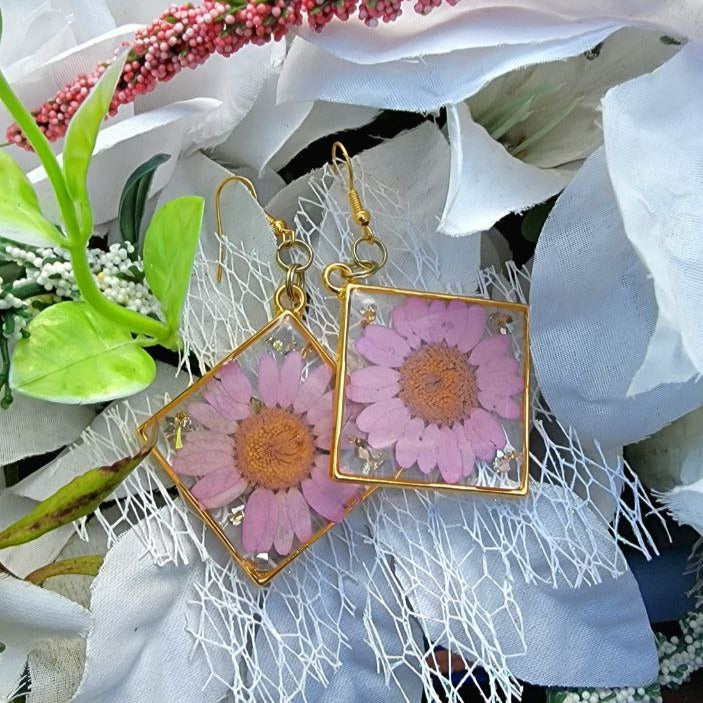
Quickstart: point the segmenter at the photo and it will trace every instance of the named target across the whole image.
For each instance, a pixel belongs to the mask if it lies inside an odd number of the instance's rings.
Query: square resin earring
[[[370,227],[370,215],[363,207],[355,187],[351,161],[342,143],[333,145],[333,164],[340,151],[348,171],[348,197],[355,222],[363,232],[353,245],[351,263],[335,262],[323,271],[323,284],[340,298],[341,308],[336,394],[335,427],[331,455],[331,475],[340,481],[404,487],[462,490],[504,495],[526,495],[528,486],[529,367],[528,311],[525,305],[457,295],[375,286],[364,282],[385,265],[388,251]]]
[[[286,278],[274,295],[274,318],[168,405],[155,414],[138,430],[145,439],[156,425],[166,440],[154,454],[187,501],[254,581],[262,586],[349,512],[369,492],[357,486],[331,481],[329,469],[332,429],[333,390],[336,365],[302,321],[305,308],[304,274],[314,259],[311,249],[284,222],[267,216],[279,242],[276,259]],[[240,181],[257,197],[250,181],[235,175],[221,184],[216,195],[218,229],[221,236],[220,195],[227,183]],[[298,249],[298,261],[293,261],[293,249]],[[221,280],[221,269],[218,265],[217,280]]]

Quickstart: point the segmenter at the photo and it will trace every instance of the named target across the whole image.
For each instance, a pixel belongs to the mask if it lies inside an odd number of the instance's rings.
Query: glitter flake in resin
[[[524,305],[481,299],[351,284],[344,291],[340,339],[336,418],[336,428],[347,427],[346,433],[335,432],[332,450],[332,475],[339,480],[410,487],[426,487],[481,491],[498,494],[525,495],[527,491],[529,351],[527,309]]]
[[[329,476],[330,452],[332,439],[334,363],[293,313],[285,311],[141,427],[140,432],[144,437],[149,425],[158,424],[165,439],[155,455],[191,505],[220,538],[236,560],[257,583],[264,584],[347,513],[366,492],[357,486],[333,481]]]

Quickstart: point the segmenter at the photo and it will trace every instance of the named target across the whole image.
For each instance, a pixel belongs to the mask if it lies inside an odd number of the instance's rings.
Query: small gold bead
[[[363,227],[369,225],[370,221],[370,214],[365,210],[360,210],[355,213],[354,217],[356,224]]]

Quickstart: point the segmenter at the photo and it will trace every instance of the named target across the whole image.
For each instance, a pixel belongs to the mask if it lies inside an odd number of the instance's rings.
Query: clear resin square
[[[155,455],[185,498],[257,584],[264,584],[343,517],[369,492],[359,486],[332,481],[329,470],[333,428],[335,364],[294,313],[285,311],[139,428],[143,438],[157,425],[161,434]]]
[[[336,405],[336,428],[332,451],[332,475],[339,480],[408,487],[481,491],[496,494],[527,494],[529,348],[527,306],[481,299],[353,284],[346,286],[342,311]]]

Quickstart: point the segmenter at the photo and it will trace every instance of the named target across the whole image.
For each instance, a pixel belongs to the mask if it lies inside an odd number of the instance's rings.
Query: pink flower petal
[[[355,342],[356,351],[373,363],[384,366],[395,367],[400,366],[411,351],[409,344],[401,335],[389,328],[379,325],[374,324],[366,326],[362,337]]]
[[[503,396],[498,396],[484,391],[480,391],[477,397],[482,406],[487,410],[493,411],[501,417],[511,420],[516,420],[522,417],[522,410],[521,405],[516,402],[511,398]]]
[[[506,441],[505,432],[500,424],[493,415],[480,408],[474,408],[468,421],[477,433],[483,438],[490,442],[497,448],[504,448]]]
[[[462,353],[467,353],[474,348],[482,337],[486,329],[487,317],[486,311],[482,306],[476,305],[470,305],[466,311],[466,316],[462,334],[459,339],[456,345]]]
[[[279,555],[286,555],[290,553],[293,543],[294,533],[289,515],[288,514],[285,492],[281,491],[276,496],[278,504],[278,522],[274,539],[274,548]]]
[[[522,376],[522,365],[516,358],[512,356],[506,357],[498,357],[490,359],[479,365],[477,373],[485,373],[508,374]]]
[[[198,445],[202,448],[228,452],[233,451],[234,445],[234,439],[229,435],[209,430],[194,430],[184,434],[183,442],[184,447],[188,447]]]
[[[507,335],[496,335],[481,340],[474,348],[469,357],[469,363],[479,366],[496,357],[504,357],[508,352],[511,346],[511,338]]]
[[[221,381],[224,388],[234,401],[243,404],[248,405],[252,396],[252,388],[251,383],[237,361],[235,360],[229,362],[218,371],[217,376]]]
[[[301,353],[297,351],[291,351],[286,356],[280,370],[280,383],[278,391],[278,404],[283,408],[287,408],[292,405],[299,391],[301,383],[301,374],[303,366],[303,359]]]
[[[406,304],[406,316],[415,334],[424,341],[429,341],[431,320],[429,309],[429,304],[425,301],[418,297],[411,297]]]
[[[292,528],[299,541],[303,543],[310,539],[312,532],[311,516],[308,504],[303,496],[297,488],[290,488],[285,495],[286,508]]]
[[[463,427],[465,436],[477,458],[488,461],[494,458],[496,453],[496,446],[488,439],[480,434],[472,425],[470,420],[465,420]]]
[[[464,336],[467,324],[468,314],[468,307],[466,303],[458,300],[452,300],[447,304],[446,321],[444,329],[444,341],[451,346],[458,346],[459,342]]]
[[[422,446],[421,438],[425,428],[424,423],[420,418],[412,418],[406,426],[403,434],[398,440],[395,447],[395,455],[396,461],[401,468],[408,469],[417,463]]]
[[[335,392],[332,389],[321,396],[310,408],[307,412],[306,419],[309,424],[313,426],[322,421],[325,417],[332,416],[334,409],[333,405]]]
[[[430,319],[429,330],[429,339],[430,343],[440,343],[444,338],[448,322],[447,313],[447,306],[445,302],[441,300],[434,300],[430,303],[429,312]]]
[[[409,410],[404,406],[394,411],[379,419],[369,431],[367,440],[370,446],[376,449],[386,448],[392,446],[403,434],[406,426],[411,416]]]
[[[222,468],[209,473],[194,484],[190,491],[193,496],[204,509],[212,509],[226,505],[241,495],[246,489],[248,484],[233,468]]]
[[[208,429],[220,432],[224,434],[232,434],[236,429],[237,425],[236,421],[222,417],[209,403],[199,402],[194,402],[188,405],[187,411],[191,418]]]
[[[396,306],[392,311],[391,320],[393,329],[406,339],[411,348],[415,349],[419,347],[421,343],[420,339],[414,332],[408,316],[408,303]]]
[[[440,441],[438,453],[438,466],[441,474],[445,482],[452,484],[456,483],[461,479],[463,471],[462,458],[459,449],[455,434],[450,427],[444,426],[440,431]]]
[[[242,543],[245,551],[254,554],[268,551],[272,546],[276,533],[278,521],[278,502],[276,496],[271,490],[259,487],[253,491],[247,500],[244,512],[244,519],[242,525]]]
[[[312,472],[311,478],[304,480],[301,485],[302,491],[306,501],[316,512],[326,519],[335,522],[339,522],[345,517],[345,505],[350,499],[350,488],[354,492],[359,489],[353,486],[349,487],[342,484],[333,482],[325,471],[320,465],[316,464]]]
[[[221,382],[216,379],[212,379],[202,387],[202,395],[213,408],[223,417],[230,420],[240,420],[249,416],[250,412],[249,405],[235,401],[224,388]]]
[[[368,406],[361,411],[356,419],[357,427],[363,432],[369,432],[377,422],[389,413],[405,408],[405,405],[399,397],[387,400],[381,401]]]
[[[399,383],[400,375],[396,369],[380,366],[370,366],[352,372],[347,390],[348,399],[355,402],[370,403],[391,398],[398,394],[400,387]]]
[[[315,436],[315,446],[321,449],[329,451],[331,447],[333,424],[333,417],[331,413],[320,420],[313,428],[313,432]]]
[[[265,354],[261,356],[259,366],[258,387],[260,398],[265,405],[271,407],[275,406],[278,400],[278,391],[280,380],[280,372],[273,354]]]
[[[511,374],[501,373],[493,373],[482,371],[483,367],[479,367],[476,376],[479,389],[493,396],[511,396],[521,392],[524,388],[524,381],[522,377]]]
[[[473,473],[476,459],[474,451],[466,436],[463,426],[457,422],[452,429],[456,438],[462,462],[462,474],[465,478]]]
[[[298,413],[305,413],[324,393],[328,388],[333,375],[332,369],[326,364],[322,363],[313,370],[302,384],[294,401],[294,410]]]
[[[197,445],[185,446],[178,453],[172,464],[173,471],[180,475],[195,476],[204,476],[214,471],[227,468],[234,471],[235,464],[234,459],[233,452],[204,450],[202,446]]]
[[[418,467],[422,473],[427,474],[431,472],[437,464],[439,448],[439,444],[441,440],[441,434],[438,426],[434,424],[430,424],[425,429],[422,436],[422,440],[421,449],[418,456]]]

